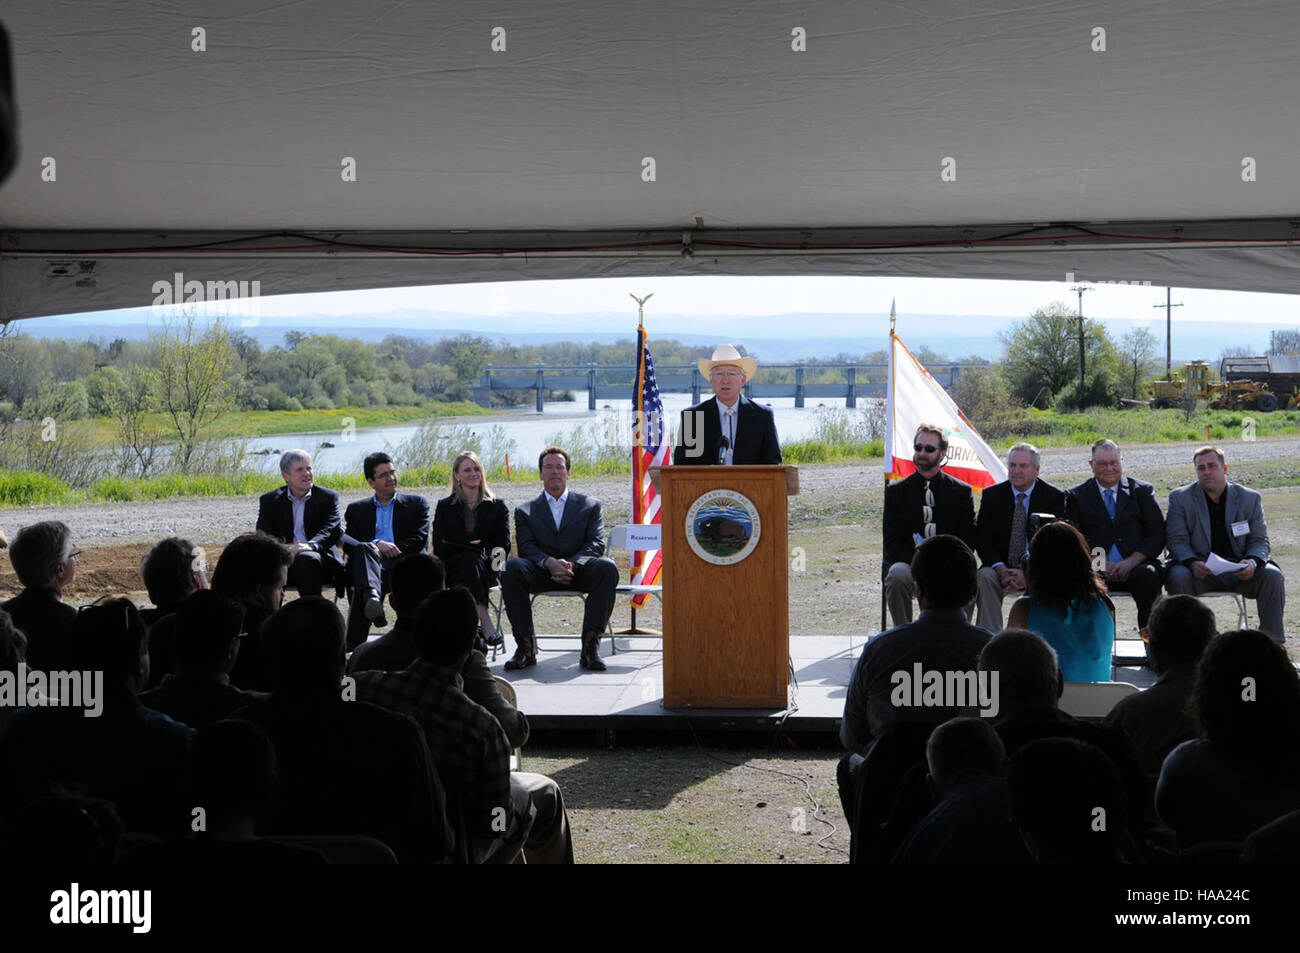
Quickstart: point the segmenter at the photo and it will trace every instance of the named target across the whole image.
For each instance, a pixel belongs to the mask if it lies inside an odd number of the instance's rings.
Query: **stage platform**
[[[727,709],[705,708],[668,709],[663,706],[663,666],[658,637],[621,635],[617,637],[617,654],[610,654],[608,636],[602,643],[602,658],[608,667],[607,672],[591,672],[579,667],[579,639],[541,636],[537,666],[518,672],[505,672],[503,666],[510,653],[499,653],[490,669],[510,681],[517,692],[519,708],[528,716],[535,742],[554,736],[588,736],[588,743],[611,744],[621,737],[681,735],[689,743],[692,733],[781,734],[815,743],[836,744],[849,680],[866,637],[805,635],[790,637],[793,676],[790,707],[786,709]],[[1117,670],[1116,678],[1144,687],[1155,680],[1148,669],[1125,668]],[[513,641],[507,635],[507,645],[513,650]]]

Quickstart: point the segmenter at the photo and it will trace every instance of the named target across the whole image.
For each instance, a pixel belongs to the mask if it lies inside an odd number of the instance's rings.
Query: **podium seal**
[[[688,509],[685,522],[685,532],[688,545],[699,558],[714,565],[730,565],[741,562],[753,552],[761,536],[761,523],[758,509],[747,497],[733,490],[723,488],[711,490],[699,496]]]

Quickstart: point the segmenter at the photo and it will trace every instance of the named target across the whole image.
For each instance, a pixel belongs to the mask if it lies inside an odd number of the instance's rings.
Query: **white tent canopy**
[[[511,279],[680,274],[828,274],[1148,281],[1156,285],[1294,292],[1300,222],[1300,109],[1292,68],[1300,8],[1284,2],[1111,4],[907,3],[668,2],[637,4],[560,0],[505,5],[447,2],[376,6],[331,0],[203,2],[181,12],[142,0],[19,2],[3,11],[14,47],[21,158],[0,192],[0,319],[150,304],[156,281],[260,281],[261,294]]]

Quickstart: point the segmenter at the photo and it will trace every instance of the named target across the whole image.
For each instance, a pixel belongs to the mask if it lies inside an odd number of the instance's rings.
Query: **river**
[[[597,411],[588,411],[586,393],[579,390],[579,399],[571,401],[548,401],[542,414],[529,410],[504,410],[488,416],[440,418],[444,427],[462,427],[482,437],[490,433],[513,443],[512,464],[521,459],[525,466],[555,436],[562,442],[577,428],[585,428],[595,441],[631,448],[631,400],[604,400]],[[312,452],[318,472],[343,472],[360,470],[365,455],[379,449],[393,454],[419,430],[418,423],[358,429],[353,433],[341,431],[286,434],[249,438],[250,450],[264,453],[253,458],[255,466],[272,473],[278,468],[279,454],[290,448],[302,448]],[[817,428],[819,412],[844,408],[841,402],[818,404],[814,399],[804,408],[794,408],[794,398],[764,398],[760,401],[774,410],[779,437],[785,442],[809,438]],[[675,428],[680,411],[690,406],[689,394],[668,394],[663,396],[666,416]],[[858,409],[847,413],[862,416],[873,401],[860,399]]]

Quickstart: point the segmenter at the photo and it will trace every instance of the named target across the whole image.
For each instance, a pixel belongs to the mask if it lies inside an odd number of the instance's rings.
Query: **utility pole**
[[[1172,307],[1179,307],[1184,305],[1181,303],[1175,304],[1171,303],[1171,288],[1167,287],[1166,303],[1163,305],[1157,304],[1152,307],[1159,308],[1164,307],[1166,311],[1166,380],[1172,380],[1171,365],[1171,311]]]
[[[1085,345],[1084,322],[1082,307],[1082,294],[1093,289],[1091,287],[1079,285],[1070,289],[1078,294],[1078,332],[1079,354],[1079,398],[1082,402],[1085,388]]]

